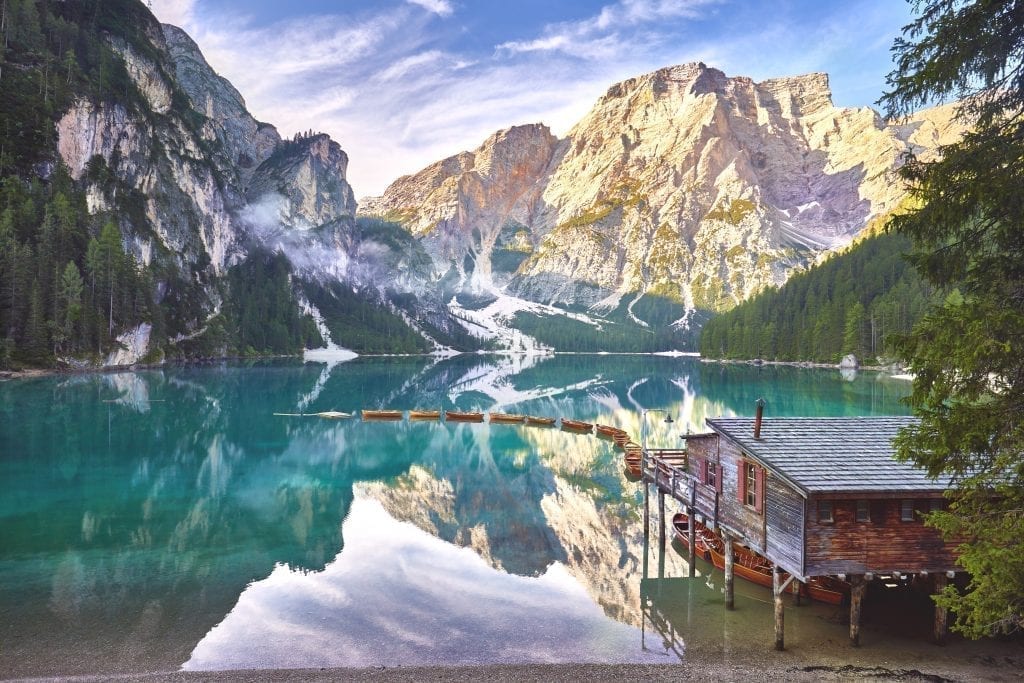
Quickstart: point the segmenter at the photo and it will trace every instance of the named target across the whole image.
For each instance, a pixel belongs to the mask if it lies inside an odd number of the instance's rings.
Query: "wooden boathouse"
[[[642,475],[645,486],[645,533],[649,533],[649,492],[652,484],[659,494],[661,547],[665,541],[664,497],[670,496],[684,505],[689,515],[719,533],[725,541],[725,600],[727,609],[733,609],[733,540],[761,555],[772,564],[776,649],[784,649],[783,595],[793,581],[805,583],[813,577],[833,577],[850,583],[850,641],[859,646],[860,610],[866,584],[877,577],[928,579],[937,593],[956,572],[954,544],[944,542],[938,531],[923,524],[922,514],[944,505],[945,482],[934,481],[921,470],[893,459],[892,438],[914,418],[904,417],[773,418],[761,420],[761,401],[757,417],[707,419],[708,433],[687,435],[687,458],[662,458],[658,451],[645,450]],[[934,637],[940,642],[946,634],[946,611],[935,607]],[[689,524],[690,574],[694,573],[695,524]]]

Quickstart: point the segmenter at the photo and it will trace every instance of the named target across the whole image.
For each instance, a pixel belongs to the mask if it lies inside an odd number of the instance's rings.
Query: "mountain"
[[[369,351],[424,351],[437,344],[477,348],[430,290],[431,271],[422,248],[397,226],[355,218],[356,201],[346,176],[348,156],[328,135],[309,131],[284,140],[274,126],[254,119],[237,90],[209,66],[196,44],[179,28],[160,24],[138,0],[113,0],[95,5],[9,0],[0,68],[0,217],[0,292],[0,366],[71,364],[122,364],[173,357],[296,352],[305,347],[333,343]]]
[[[900,125],[889,125],[871,108],[837,108],[832,102],[826,74],[815,74],[757,82],[696,63],[666,68],[612,86],[562,140],[541,125],[520,126],[495,133],[473,152],[464,152],[397,180],[380,197],[364,200],[359,212],[388,217],[422,239],[439,272],[446,272],[453,290],[480,297],[506,295],[601,315],[615,310],[631,315],[639,302],[674,302],[683,312],[675,325],[689,324],[695,311],[725,311],[768,286],[777,286],[828,251],[847,244],[873,220],[894,210],[906,195],[893,174],[907,150],[925,154],[961,133],[951,122],[951,106],[930,110]]]
[[[193,40],[177,27],[161,25],[138,0],[110,0],[96,5],[8,0],[0,81],[0,366],[121,364],[179,358],[292,352],[327,344],[369,353],[480,349],[626,351],[693,349],[703,321],[814,262],[898,205],[904,196],[891,174],[905,150],[926,153],[958,134],[947,109],[932,110],[899,125],[886,125],[873,110],[835,108],[823,74],[753,83],[696,63],[667,68],[614,85],[563,139],[539,123],[498,131],[472,152],[460,153],[392,183],[383,196],[358,203],[347,179],[348,157],[336,140],[311,130],[284,139],[274,126],[252,117],[240,92],[212,69]]]

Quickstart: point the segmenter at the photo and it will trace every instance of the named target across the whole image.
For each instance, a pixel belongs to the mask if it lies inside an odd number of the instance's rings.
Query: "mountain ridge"
[[[395,181],[384,194],[365,203],[359,213],[383,215],[398,221],[414,234],[427,234],[440,225],[471,238],[461,252],[445,254],[449,262],[475,265],[495,253],[480,246],[499,244],[503,229],[524,256],[506,278],[493,280],[494,267],[461,271],[461,282],[475,293],[487,288],[535,301],[607,311],[628,300],[654,294],[682,303],[687,310],[725,310],[766,287],[781,285],[791,272],[805,269],[825,252],[848,242],[874,219],[895,209],[905,194],[892,175],[907,150],[927,153],[957,133],[945,108],[930,110],[901,125],[887,125],[872,108],[838,108],[833,106],[826,73],[754,81],[744,76],[732,77],[698,62],[662,68],[612,85],[550,153],[551,143],[519,176],[532,180],[532,213],[511,216],[504,209],[489,210],[488,200],[507,207],[510,197],[463,194],[430,203],[439,187],[457,187],[468,170],[456,164],[440,162]],[[445,162],[488,154],[503,132],[527,127],[512,127],[492,136],[476,149],[448,157]],[[470,216],[483,217],[471,225]]]

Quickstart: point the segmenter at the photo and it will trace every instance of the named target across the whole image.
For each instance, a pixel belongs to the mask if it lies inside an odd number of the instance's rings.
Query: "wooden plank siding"
[[[695,512],[798,578],[837,574],[945,572],[961,570],[955,563],[957,542],[944,542],[937,530],[925,526],[919,514],[911,521],[901,521],[902,501],[913,500],[915,511],[926,512],[942,501],[942,486],[919,480],[883,459],[887,436],[864,442],[876,423],[831,426],[830,418],[819,419],[834,434],[823,446],[812,428],[819,422],[806,419],[807,425],[797,420],[783,432],[777,429],[775,440],[749,438],[745,423],[731,433],[719,432],[716,421],[707,421],[717,431],[688,438],[687,468],[695,483]],[[748,505],[742,495],[743,462],[751,462],[762,470],[755,471],[759,496],[758,505]],[[871,458],[855,467],[846,467],[836,459],[847,450],[872,454]],[[826,449],[834,461],[827,467],[805,452],[806,446]],[[832,521],[818,521],[818,501],[831,502]],[[715,486],[708,483],[706,462],[717,465]],[[862,440],[848,447],[837,435],[854,434]],[[857,522],[858,499],[869,520]],[[780,434],[794,443],[780,446]],[[846,488],[813,490],[834,484]]]
[[[806,575],[804,571],[804,521],[805,501],[801,495],[778,477],[769,472],[767,477],[765,506],[767,555],[792,574],[800,576]]]
[[[808,499],[806,527],[806,571],[808,575],[905,572],[942,572],[960,569],[955,565],[954,543],[945,543],[937,530],[924,525],[919,516],[913,521],[901,521],[901,500],[910,498],[870,499],[870,522],[856,522],[856,499],[848,497],[836,498],[829,495],[815,495]],[[832,501],[833,522],[819,522],[817,513],[819,500]],[[926,512],[929,508],[929,499],[915,499],[915,509]]]
[[[743,542],[759,553],[765,553],[765,516],[757,512],[755,508],[739,501],[739,481],[741,466],[745,459],[743,452],[729,439],[719,438],[719,455],[723,478],[719,509],[719,522],[729,530],[742,536]]]
[[[719,438],[716,433],[700,435],[691,435],[687,437],[687,471],[697,480],[696,488],[695,507],[697,512],[713,525],[717,524],[719,511],[717,489],[703,483],[705,462],[717,463]]]

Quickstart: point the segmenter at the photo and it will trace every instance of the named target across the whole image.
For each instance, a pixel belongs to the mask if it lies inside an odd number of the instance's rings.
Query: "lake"
[[[62,376],[0,382],[0,639],[0,675],[13,676],[246,668],[543,662],[666,662],[725,655],[740,648],[771,648],[770,592],[737,582],[737,612],[724,614],[719,573],[703,564],[692,581],[681,552],[670,546],[663,557],[643,543],[642,486],[626,480],[620,452],[599,438],[525,426],[431,422],[368,422],[273,414],[370,409],[475,409],[569,417],[619,426],[639,438],[641,409],[665,410],[674,421],[649,413],[650,446],[678,446],[687,430],[701,431],[705,417],[752,414],[754,399],[765,397],[767,416],[905,414],[909,383],[872,372],[845,378],[836,370],[708,364],[693,358],[616,355],[525,357],[464,355],[451,358],[362,358],[332,366],[288,361],[172,368],[113,374]],[[806,604],[787,611],[787,646],[812,651],[824,639],[843,641],[843,608]],[[886,636],[878,647],[900,649],[906,644]]]

